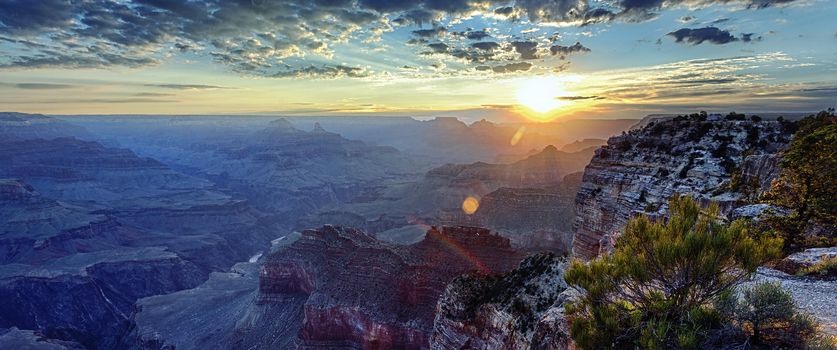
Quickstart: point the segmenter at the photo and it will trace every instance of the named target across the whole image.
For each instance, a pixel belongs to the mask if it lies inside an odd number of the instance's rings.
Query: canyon
[[[579,295],[562,280],[569,258],[589,259],[610,252],[623,224],[636,215],[664,217],[668,198],[675,193],[693,195],[704,203],[717,202],[728,218],[759,216],[765,205],[747,205],[777,176],[778,153],[791,139],[793,123],[716,115],[659,116],[640,121],[569,121],[540,128],[479,121],[469,125],[448,117],[421,121],[408,118],[381,120],[358,118],[358,125],[338,118],[262,117],[67,116],[63,118],[0,112],[0,297],[19,301],[0,306],[0,345],[53,348],[218,349],[288,348],[523,349],[563,349],[572,347],[563,307]],[[801,292],[829,288],[762,267],[756,278],[783,282]],[[462,209],[467,197],[478,203],[470,215]],[[521,129],[526,130],[517,146],[510,141]],[[832,317],[809,307],[821,321]]]

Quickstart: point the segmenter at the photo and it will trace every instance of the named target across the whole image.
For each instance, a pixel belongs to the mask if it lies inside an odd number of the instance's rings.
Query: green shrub
[[[565,274],[565,280],[572,286],[586,292],[580,300],[567,308],[571,321],[571,335],[581,349],[619,348],[699,348],[706,330],[720,327],[722,318],[712,306],[714,300],[752,274],[764,260],[778,255],[782,240],[773,238],[752,239],[745,222],[741,221],[726,224],[720,219],[717,205],[711,205],[703,210],[693,198],[674,196],[669,203],[669,220],[652,222],[645,215],[630,220],[619,238],[613,255],[602,256],[586,264],[575,260]]]
[[[748,335],[753,344],[796,348],[800,348],[816,334],[816,324],[811,316],[797,312],[792,296],[777,283],[764,282],[741,290],[741,298],[737,298],[737,293],[725,293],[716,302],[716,309],[727,317],[732,323]]]
[[[837,191],[837,139],[837,118],[832,109],[804,119],[798,123],[799,127],[780,163],[781,171],[771,190],[763,197],[769,203],[790,209],[792,213],[767,219],[771,227],[785,237],[786,251],[790,251],[805,248],[806,232],[814,225],[826,227],[832,232],[837,225]]]

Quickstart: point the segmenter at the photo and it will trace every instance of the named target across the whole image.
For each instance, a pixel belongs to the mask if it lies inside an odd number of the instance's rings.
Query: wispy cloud
[[[37,90],[45,90],[62,89],[66,89],[74,87],[74,85],[65,84],[43,83],[18,83],[14,86],[20,89]]]
[[[165,89],[184,90],[206,90],[229,89],[234,89],[230,87],[212,85],[196,84],[146,84],[143,86],[152,87]]]

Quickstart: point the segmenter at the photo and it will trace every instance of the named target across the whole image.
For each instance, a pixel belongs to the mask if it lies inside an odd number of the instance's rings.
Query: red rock
[[[259,304],[282,303],[285,296],[291,294],[308,296],[304,309],[304,320],[299,334],[301,347],[344,346],[372,349],[404,348],[409,349],[427,348],[433,324],[435,306],[446,286],[453,278],[466,272],[491,273],[505,272],[517,266],[524,255],[512,248],[508,239],[481,228],[471,227],[453,227],[431,228],[421,242],[407,246],[385,243],[355,229],[327,225],[317,230],[306,230],[298,241],[269,257],[261,271]]]

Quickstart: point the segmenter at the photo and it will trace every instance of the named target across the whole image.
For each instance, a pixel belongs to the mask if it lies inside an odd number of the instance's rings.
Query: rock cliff
[[[258,322],[247,322],[238,332],[242,338],[256,343],[242,343],[243,347],[296,342],[303,348],[331,346],[375,349],[396,348],[420,349],[428,347],[436,303],[448,282],[464,272],[497,273],[511,270],[522,258],[522,254],[512,249],[509,240],[481,228],[459,227],[431,228],[421,242],[406,246],[384,243],[358,230],[328,225],[317,230],[305,230],[299,240],[269,256],[260,273],[258,304],[263,314],[250,316],[263,322],[272,322],[271,310],[296,310],[299,315],[285,315],[283,327],[299,328],[298,339],[277,339],[271,336],[247,337],[248,330]],[[279,332],[279,336],[297,338],[296,332]],[[294,309],[301,297],[304,302],[302,309]]]
[[[573,298],[573,290],[568,290],[563,278],[563,272],[567,264],[564,259],[551,254],[539,254],[527,258],[516,269],[504,274],[492,276],[469,275],[461,276],[450,283],[438,303],[431,343],[431,349],[567,349],[571,343],[567,321],[563,316],[563,304]]]
[[[668,199],[675,193],[691,195],[704,202],[714,201],[719,203],[724,214],[729,214],[732,210],[768,187],[771,180],[776,176],[777,152],[789,142],[793,128],[789,123],[776,121],[758,121],[731,114],[726,117],[698,115],[676,117],[650,121],[643,127],[609,139],[607,145],[599,149],[585,170],[582,184],[575,201],[576,227],[572,252],[580,258],[589,259],[609,249],[619,231],[632,216],[643,213],[653,217],[665,212]]]

